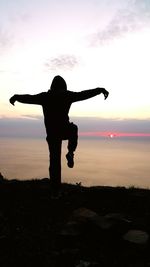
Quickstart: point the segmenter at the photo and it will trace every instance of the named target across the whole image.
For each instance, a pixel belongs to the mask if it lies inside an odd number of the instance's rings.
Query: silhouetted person
[[[16,101],[23,103],[41,105],[43,109],[45,126],[46,128],[47,137],[46,139],[48,143],[50,156],[50,164],[49,169],[50,179],[53,187],[56,188],[60,186],[61,182],[61,150],[62,140],[68,140],[68,152],[66,156],[68,167],[72,168],[74,165],[74,152],[77,146],[78,136],[78,127],[74,124],[69,122],[69,118],[68,114],[72,103],[88,99],[102,93],[104,94],[105,99],[107,98],[109,93],[103,88],[98,88],[76,92],[68,91],[66,81],[60,76],[55,76],[53,80],[49,90],[47,92],[43,92],[39,94],[33,95],[25,94],[27,95],[20,95],[16,94],[10,98],[10,102],[13,106]]]

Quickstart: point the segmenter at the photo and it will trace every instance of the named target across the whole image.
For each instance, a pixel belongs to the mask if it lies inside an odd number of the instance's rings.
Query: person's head
[[[62,77],[58,75],[57,77],[56,75],[52,81],[50,88],[51,91],[66,91],[67,89],[67,85],[65,81]]]

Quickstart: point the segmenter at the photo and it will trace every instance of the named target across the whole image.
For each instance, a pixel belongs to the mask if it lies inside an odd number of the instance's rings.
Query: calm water
[[[97,140],[89,139],[80,139],[78,147],[75,156],[75,166],[73,169],[69,169],[66,164],[65,155],[67,151],[66,147],[67,143],[63,142],[62,157],[62,181],[67,182],[76,183],[80,182],[84,185],[88,186],[95,185],[134,186],[150,188],[150,138],[135,139],[133,138],[128,139],[110,138],[105,138]],[[41,178],[48,177],[48,172],[49,158],[47,144],[45,140],[41,139],[12,139],[0,138],[0,171],[6,178],[10,179],[14,178],[21,179]]]

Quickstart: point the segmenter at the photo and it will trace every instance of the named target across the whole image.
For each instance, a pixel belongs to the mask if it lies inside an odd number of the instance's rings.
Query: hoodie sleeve
[[[78,92],[70,92],[71,94],[71,98],[72,102],[75,102],[84,100],[97,96],[95,95],[99,95],[102,91],[101,88],[94,88],[96,89],[91,89]]]
[[[30,104],[35,104],[42,105],[43,102],[45,97],[45,93],[39,93],[41,94],[32,95],[28,94],[22,95],[15,95],[16,99],[16,101],[17,101],[21,103]]]

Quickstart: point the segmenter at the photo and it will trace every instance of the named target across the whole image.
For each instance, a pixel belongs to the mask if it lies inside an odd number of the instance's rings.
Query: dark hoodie
[[[101,93],[101,92],[100,88],[93,89],[81,91],[82,92],[76,92],[68,91],[67,89],[67,85],[64,79],[60,76],[55,76],[52,82],[50,89],[48,92],[43,92],[39,94],[35,95],[16,95],[18,101],[22,103],[35,104],[41,105],[43,109],[45,126],[46,128],[47,136],[59,137],[64,130],[65,130],[69,123],[69,118],[68,114],[72,103],[78,101],[86,100],[87,99],[95,96]]]

